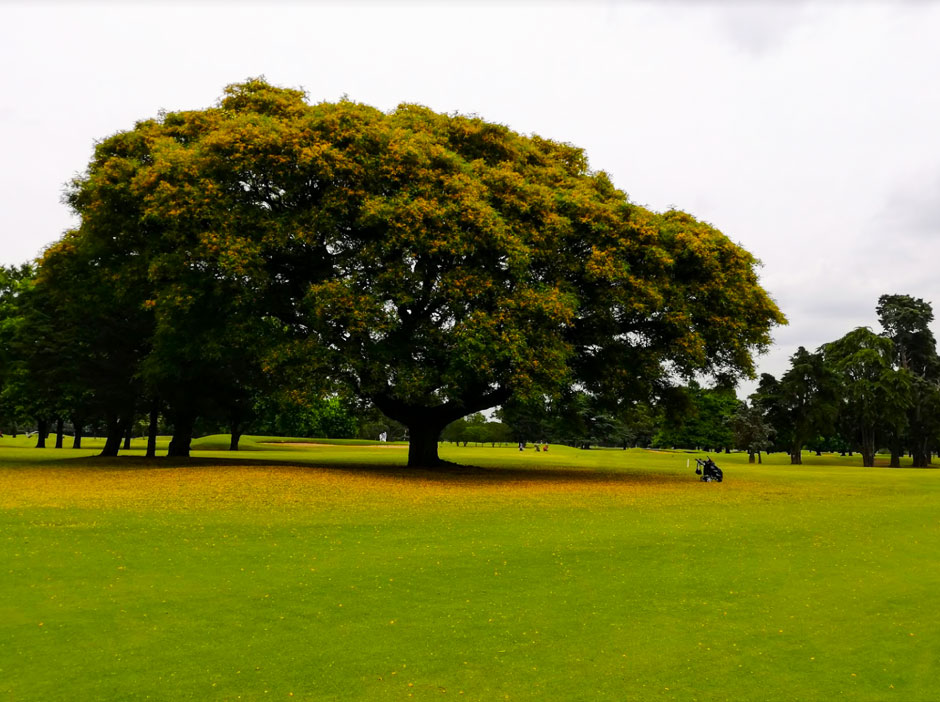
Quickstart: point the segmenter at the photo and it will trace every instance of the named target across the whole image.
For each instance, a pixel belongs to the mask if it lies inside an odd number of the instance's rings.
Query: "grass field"
[[[245,439],[238,455],[227,452],[227,436],[202,439],[192,460],[95,459],[95,446],[83,451],[26,448],[34,442],[6,437],[0,441],[0,700],[428,700],[863,700],[934,701],[940,692],[940,470],[861,468],[859,459],[806,456],[807,465],[791,468],[780,454],[751,467],[742,455],[720,456],[726,482],[703,485],[686,466],[690,453],[553,448],[547,454],[506,448],[442,446],[442,458],[478,467],[449,473],[406,470],[403,447],[347,444],[296,446]]]

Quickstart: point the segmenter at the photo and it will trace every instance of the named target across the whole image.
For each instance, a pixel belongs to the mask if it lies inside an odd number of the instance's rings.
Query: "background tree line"
[[[860,453],[863,465],[873,467],[876,451],[890,451],[890,466],[899,466],[902,455],[909,454],[915,467],[929,466],[933,452],[940,452],[940,360],[932,330],[933,312],[929,302],[905,294],[881,295],[876,310],[882,329],[880,334],[862,326],[812,352],[800,347],[790,359],[790,366],[779,378],[763,373],[757,390],[745,401],[737,399],[733,385],[719,382],[709,389],[694,381],[674,389],[652,404],[637,403],[612,413],[597,405],[588,393],[575,393],[557,402],[509,403],[496,414],[506,424],[498,430],[481,416],[448,428],[444,435],[450,440],[485,442],[488,436],[508,436],[515,441],[548,441],[583,446],[644,446],[729,451],[733,449],[749,451],[751,461],[760,460],[760,452],[786,452],[794,465],[802,462],[802,451]]]
[[[928,466],[940,436],[940,368],[935,339],[929,325],[933,320],[932,307],[927,301],[906,295],[893,294],[880,296],[876,309],[882,330],[879,334],[867,328],[858,328],[812,352],[800,347],[790,360],[790,367],[779,379],[764,373],[751,401],[774,431],[772,447],[789,452],[793,464],[800,464],[802,448],[860,452],[865,466],[873,466],[876,450],[890,449],[892,466],[900,466],[900,457],[907,451],[915,467]]]

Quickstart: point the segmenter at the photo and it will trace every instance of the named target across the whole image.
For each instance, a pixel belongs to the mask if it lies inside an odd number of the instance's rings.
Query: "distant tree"
[[[511,433],[509,427],[501,422],[495,421],[488,421],[483,426],[483,440],[489,443],[493,446],[511,441]]]
[[[685,403],[677,403],[673,398],[673,409],[665,415],[659,432],[654,440],[655,445],[720,450],[730,449],[734,443],[731,419],[740,404],[732,388],[721,386],[714,388],[703,388],[693,380],[684,390],[686,398]]]
[[[440,438],[443,441],[458,444],[463,441],[467,425],[466,419],[460,418],[447,425],[442,431]]]
[[[480,424],[468,422],[465,428],[463,436],[464,447],[469,443],[480,444],[484,443],[487,439],[485,424]]]
[[[750,405],[742,402],[731,417],[731,425],[734,435],[735,448],[746,450],[749,456],[749,463],[755,463],[755,454],[760,463],[760,452],[768,449],[771,445],[771,438],[773,434],[773,428],[765,419],[762,410],[756,405]]]
[[[485,427],[486,423],[486,419],[482,413],[474,413],[464,418],[458,423],[459,431],[459,437],[458,441],[462,441],[464,446],[470,443],[481,443],[485,441],[486,435]]]
[[[314,412],[314,425],[316,429],[314,435],[326,438],[354,438],[357,430],[357,422],[355,416],[339,396],[332,396],[322,400],[315,405]]]
[[[283,390],[269,395],[259,400],[255,408],[256,416],[256,425],[260,433],[269,435],[326,438],[355,438],[359,429],[359,424],[354,412],[344,400],[338,396],[318,397],[300,392]]]
[[[930,445],[940,430],[940,361],[937,352],[935,338],[929,326],[934,318],[931,305],[922,299],[897,294],[880,296],[876,310],[885,335],[894,342],[894,365],[908,372],[910,380],[910,401],[907,414],[907,431],[914,467],[923,467],[930,464]]]
[[[656,432],[662,415],[648,402],[633,402],[625,403],[620,412],[620,419],[623,429],[624,449],[631,447],[646,447],[650,445]]]
[[[385,434],[387,441],[401,441],[407,438],[407,427],[388,418],[373,406],[366,403],[360,403],[356,408],[354,414],[358,418],[359,424],[357,436],[362,439],[378,440],[381,434]]]
[[[496,416],[508,429],[512,441],[519,442],[537,441],[547,438],[558,441],[560,435],[554,430],[559,418],[551,402],[542,397],[534,397],[522,401],[514,399],[503,404],[496,412]]]
[[[802,448],[813,437],[832,433],[838,410],[838,397],[836,379],[832,370],[827,366],[821,353],[811,353],[801,346],[790,358],[790,367],[781,377],[779,381],[769,374],[763,374],[757,390],[752,397],[755,404],[762,409],[765,418],[772,427],[790,455],[791,464],[802,464]]]
[[[887,439],[891,427],[896,427],[902,422],[909,404],[910,385],[901,380],[910,376],[903,371],[893,369],[892,362],[895,354],[894,345],[890,339],[877,335],[868,328],[859,327],[840,339],[824,345],[822,351],[826,361],[834,371],[840,384],[839,393],[841,404],[839,411],[844,426],[850,427],[862,455],[863,466],[873,466],[879,438]]]
[[[881,382],[885,396],[890,399],[891,407],[884,415],[884,424],[883,428],[885,441],[891,452],[890,467],[900,467],[900,459],[903,452],[903,447],[908,435],[908,418],[912,401],[914,377],[906,368],[895,368],[893,373],[889,373],[882,377]],[[905,407],[908,411],[895,411],[901,407]]]

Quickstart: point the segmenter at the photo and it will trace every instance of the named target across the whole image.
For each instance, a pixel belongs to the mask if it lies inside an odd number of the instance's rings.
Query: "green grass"
[[[691,453],[552,448],[547,454],[508,448],[441,446],[442,457],[478,468],[446,473],[407,470],[404,448],[341,444],[291,447],[248,436],[237,456],[225,451],[227,437],[205,437],[190,461],[145,460],[142,440],[127,459],[97,459],[94,440],[82,451],[28,448],[35,440],[0,438],[0,700],[274,699],[337,700],[465,699],[472,700],[935,700],[940,698],[940,613],[933,604],[940,585],[940,470],[862,469],[859,459],[806,455],[804,467],[790,467],[782,454],[750,467],[742,455],[716,457],[727,478],[721,485],[699,483],[686,463]]]

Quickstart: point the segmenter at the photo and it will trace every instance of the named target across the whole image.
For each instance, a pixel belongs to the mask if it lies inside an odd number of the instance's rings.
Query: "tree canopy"
[[[826,361],[834,371],[841,386],[838,392],[840,400],[839,414],[849,436],[862,452],[864,466],[873,466],[879,433],[883,438],[888,432],[887,428],[903,424],[905,411],[909,403],[910,385],[907,371],[893,369],[894,345],[891,340],[862,327],[850,332],[840,339],[824,345],[822,351]]]
[[[329,388],[346,388],[410,429],[410,465],[438,465],[437,436],[450,421],[511,400],[554,395],[574,386],[605,398],[648,398],[679,380],[701,374],[731,379],[753,373],[753,354],[769,346],[771,327],[786,320],[758,282],[755,259],[718,230],[681,211],[655,213],[630,202],[603,172],[591,171],[582,149],[467,116],[442,114],[408,103],[387,113],[355,102],[308,104],[303,93],[252,79],[229,87],[213,108],[162,114],[99,142],[89,167],[70,186],[68,200],[82,219],[79,228],[53,249],[54,256],[78,259],[110,300],[101,308],[134,322],[141,361],[135,377],[169,402],[177,424],[191,427],[200,384],[230,386],[254,369],[295,358],[297,371]]]

